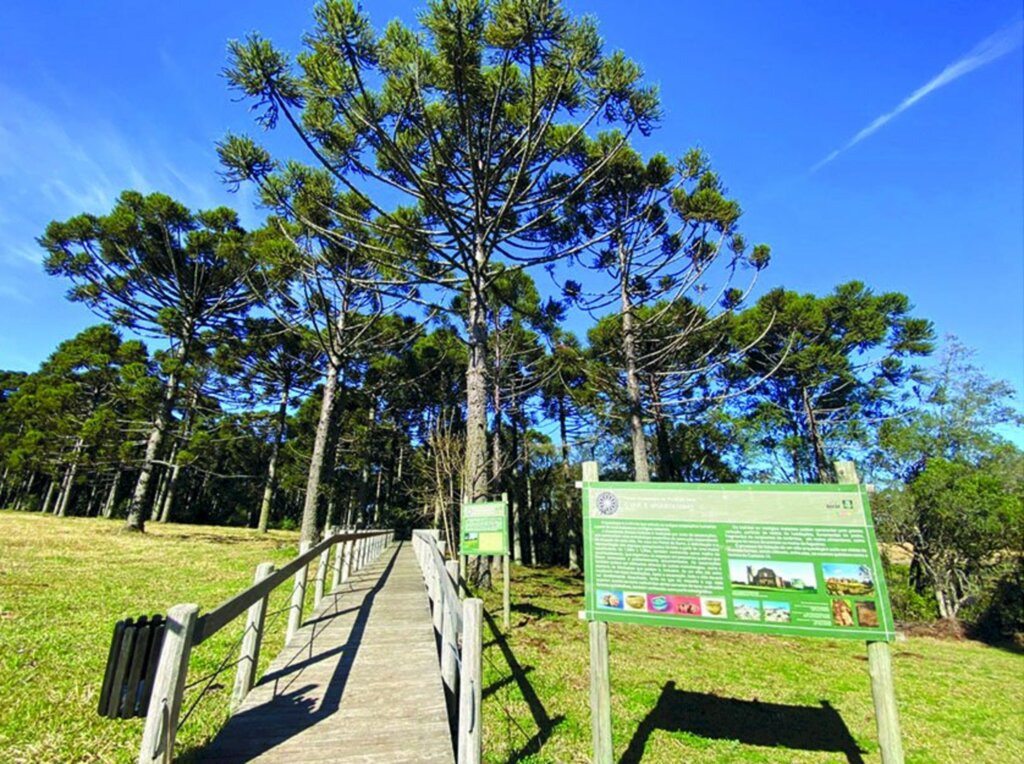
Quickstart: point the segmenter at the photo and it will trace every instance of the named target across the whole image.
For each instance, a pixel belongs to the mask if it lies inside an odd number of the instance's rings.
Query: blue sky
[[[609,47],[625,49],[660,87],[665,113],[662,127],[640,148],[677,155],[695,144],[704,148],[745,211],[743,228],[750,240],[771,243],[775,259],[758,284],[821,293],[846,280],[859,278],[875,289],[906,291],[919,314],[978,350],[978,361],[989,374],[1024,387],[1024,94],[1020,1],[865,3],[722,2],[699,3],[569,0],[570,9],[596,15]],[[48,222],[84,211],[106,212],[122,188],[165,191],[195,208],[230,203],[250,226],[260,222],[250,194],[229,195],[218,181],[214,142],[228,130],[256,131],[243,104],[234,103],[221,75],[227,40],[257,29],[291,51],[311,21],[308,3],[132,2],[92,1],[0,4],[0,368],[33,369],[58,343],[97,319],[62,297],[67,285],[43,273],[35,240]],[[411,20],[419,3],[368,2],[378,27],[395,15]],[[862,131],[871,133],[841,151]]]

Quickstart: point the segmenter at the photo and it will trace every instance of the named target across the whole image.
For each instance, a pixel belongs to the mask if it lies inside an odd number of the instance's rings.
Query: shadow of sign
[[[689,692],[676,689],[675,682],[666,682],[655,706],[640,723],[619,764],[636,764],[641,761],[647,741],[654,731],[684,732],[710,739],[735,740],[748,745],[778,747],[811,751],[832,751],[844,754],[850,764],[864,764],[860,749],[839,713],[825,700],[820,701],[821,707],[797,706],[722,698],[711,694]]]

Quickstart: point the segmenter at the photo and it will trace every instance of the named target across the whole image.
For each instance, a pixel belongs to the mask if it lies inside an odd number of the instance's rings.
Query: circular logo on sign
[[[619,503],[617,498],[614,493],[607,491],[603,491],[597,495],[596,502],[597,511],[603,515],[612,515],[616,513],[619,507]]]

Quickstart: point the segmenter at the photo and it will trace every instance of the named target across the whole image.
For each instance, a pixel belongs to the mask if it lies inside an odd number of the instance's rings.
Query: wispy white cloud
[[[1019,20],[1013,24],[999,31],[982,41],[969,52],[945,68],[936,76],[905,99],[894,109],[878,117],[855,135],[843,146],[833,151],[811,168],[810,172],[814,173],[835,159],[841,154],[876,132],[894,118],[934,91],[956,80],[972,71],[990,63],[1020,47],[1024,33],[1024,20]]]
[[[50,219],[63,219],[82,212],[103,213],[109,210],[122,190],[130,188],[145,192],[160,191],[173,195],[191,207],[209,207],[223,202],[225,192],[215,173],[212,149],[178,142],[172,148],[159,145],[157,133],[141,133],[118,125],[102,115],[62,98],[59,89],[47,93],[45,102],[0,83],[0,281],[4,276],[4,267],[38,266],[41,257],[34,242]]]

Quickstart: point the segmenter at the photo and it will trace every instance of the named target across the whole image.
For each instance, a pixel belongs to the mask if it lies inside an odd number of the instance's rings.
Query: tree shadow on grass
[[[555,728],[565,720],[564,715],[550,716],[527,677],[533,667],[524,667],[519,663],[506,638],[500,631],[492,615],[484,609],[483,614],[494,638],[490,643],[497,646],[511,672],[511,681],[515,681],[523,698],[527,703],[538,732],[517,750],[511,754],[507,760],[507,764],[514,764],[539,752],[547,741]],[[511,682],[507,676],[484,690],[485,695],[493,694],[500,687]]]
[[[618,764],[637,764],[641,762],[646,744],[651,734],[658,729],[674,732],[684,732],[710,739],[735,740],[743,744],[813,751],[834,751],[845,755],[849,764],[864,764],[860,749],[839,713],[825,700],[820,701],[821,707],[797,706],[722,698],[711,694],[689,692],[676,689],[674,681],[664,685],[656,705],[640,723],[627,749]]]

